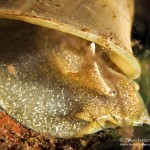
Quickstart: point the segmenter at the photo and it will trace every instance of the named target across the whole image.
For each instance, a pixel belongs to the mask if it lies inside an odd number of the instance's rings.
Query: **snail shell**
[[[25,1],[21,0],[15,1],[1,1],[0,3],[0,17],[10,19],[23,21],[29,23],[24,23],[10,20],[1,19],[0,34],[1,39],[0,46],[0,72],[0,105],[5,111],[22,124],[37,131],[58,137],[68,138],[73,137],[80,137],[86,134],[90,134],[102,129],[112,127],[123,126],[125,121],[129,125],[139,125],[143,123],[150,123],[149,116],[141,99],[131,79],[139,77],[141,71],[138,62],[132,53],[130,36],[133,13],[133,1],[125,0],[118,0],[110,1],[106,0],[78,1],[63,0],[59,1],[41,0]],[[5,28],[7,24],[9,28]]]

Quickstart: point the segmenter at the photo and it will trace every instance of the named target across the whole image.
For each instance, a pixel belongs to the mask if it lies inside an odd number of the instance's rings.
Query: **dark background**
[[[141,46],[140,48],[138,44],[137,44],[136,48],[134,45],[133,50],[135,54],[142,54],[144,53],[146,49],[150,49],[150,0],[135,0],[135,14],[133,22],[132,34],[132,38],[133,40],[137,40],[141,43],[138,43],[142,45]]]

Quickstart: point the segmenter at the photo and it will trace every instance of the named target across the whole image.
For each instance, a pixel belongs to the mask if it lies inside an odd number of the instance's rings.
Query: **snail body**
[[[86,134],[90,134],[108,127],[123,126],[125,121],[129,125],[140,125],[143,123],[150,123],[149,116],[141,99],[132,81],[140,75],[140,67],[137,60],[132,54],[130,37],[131,25],[131,18],[133,14],[131,1],[125,0],[121,2],[116,0],[112,3],[106,0],[80,1],[73,1],[71,5],[69,0],[55,2],[46,0],[42,1],[33,0],[32,2],[28,0],[26,1],[4,1],[0,2],[0,17],[4,18],[24,21],[29,23],[21,23],[20,28],[5,30],[1,28],[0,33],[1,40],[0,47],[0,105],[8,114],[24,125],[36,131],[50,135],[63,138],[77,137],[81,137]],[[116,19],[113,11],[115,7],[117,11],[124,10],[122,14],[118,14]],[[122,23],[126,28],[126,33],[122,27]],[[124,14],[128,17],[123,19]],[[108,16],[108,20],[104,19]],[[114,25],[112,28],[112,22]]]

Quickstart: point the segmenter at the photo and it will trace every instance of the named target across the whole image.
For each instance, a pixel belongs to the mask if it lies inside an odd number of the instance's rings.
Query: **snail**
[[[142,99],[138,93],[138,87],[133,80],[140,76],[141,69],[137,59],[133,55],[131,47],[131,41],[130,37],[133,14],[133,7],[134,5],[132,0],[114,0],[113,2],[110,0],[79,0],[75,1],[67,0],[25,0],[7,1],[1,0],[0,3],[0,68],[0,106],[12,117],[23,125],[36,131],[49,135],[62,138],[81,137],[87,134],[91,134],[106,128],[112,128],[126,124],[130,126],[137,126],[145,123],[150,124],[150,119]]]

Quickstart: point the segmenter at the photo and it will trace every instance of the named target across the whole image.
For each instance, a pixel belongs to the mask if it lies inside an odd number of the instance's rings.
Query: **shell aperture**
[[[26,27],[18,30],[7,31],[0,31],[0,37],[2,37],[0,45],[0,68],[1,72],[0,77],[0,104],[3,109],[24,125],[37,131],[59,137],[78,137],[95,132],[104,128],[123,125],[123,121],[125,118],[129,125],[138,125],[149,121],[148,115],[146,110],[142,111],[144,106],[132,84],[132,81],[127,78],[117,67],[118,66],[112,68],[111,60],[108,61],[106,56],[107,54],[105,49],[97,45],[94,52],[94,47],[86,40],[53,30],[28,24]],[[108,88],[117,93],[113,96],[107,93]]]

